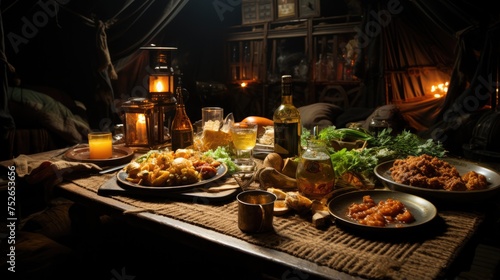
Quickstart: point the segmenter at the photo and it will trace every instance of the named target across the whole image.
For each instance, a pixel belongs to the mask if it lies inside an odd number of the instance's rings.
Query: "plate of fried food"
[[[175,151],[161,151],[155,150],[148,153],[133,160],[122,170],[117,173],[117,180],[123,188],[148,193],[173,192],[181,192],[190,190],[204,185],[219,179],[225,175],[228,169],[224,164],[193,149],[179,149]]]
[[[419,156],[409,156],[403,159],[398,159],[381,163],[374,168],[374,173],[386,186],[392,190],[399,191],[416,195],[429,199],[450,202],[474,203],[481,202],[491,197],[500,190],[500,174],[492,169],[467,161],[451,158],[439,158],[424,154]]]
[[[365,190],[363,191],[355,191],[340,195],[334,198],[329,202],[328,207],[330,213],[338,224],[364,230],[388,232],[399,232],[404,229],[414,228],[425,225],[434,219],[437,214],[437,209],[431,202],[418,196],[401,192],[386,190]]]

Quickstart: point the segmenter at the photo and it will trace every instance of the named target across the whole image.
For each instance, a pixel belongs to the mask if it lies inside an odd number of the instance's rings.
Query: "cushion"
[[[9,109],[16,123],[16,127],[29,128],[38,128],[42,127],[56,134],[69,143],[80,143],[86,136],[90,130],[88,123],[83,119],[75,114],[60,102],[45,94],[35,91],[23,88],[13,87],[8,90]]]
[[[334,104],[321,102],[320,102],[300,107],[298,109],[300,113],[302,126],[310,130],[317,124],[320,130],[325,127],[332,126],[335,122],[336,117],[343,113],[344,111],[342,108]]]

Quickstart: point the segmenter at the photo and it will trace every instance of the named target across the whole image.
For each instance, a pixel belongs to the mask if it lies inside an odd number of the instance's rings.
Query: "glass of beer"
[[[255,162],[253,161],[252,152],[256,144],[257,136],[257,132],[258,126],[256,123],[244,122],[240,122],[238,123],[233,123],[231,127],[231,131],[232,141],[234,148],[235,152],[234,163],[239,167],[241,171],[252,171],[255,167]]]

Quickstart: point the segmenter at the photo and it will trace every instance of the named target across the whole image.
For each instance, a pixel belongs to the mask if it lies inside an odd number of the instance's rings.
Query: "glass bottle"
[[[335,175],[331,159],[325,143],[314,136],[308,140],[306,149],[300,157],[296,172],[296,177],[299,193],[311,199],[320,200],[329,193],[333,191],[335,183]]]
[[[295,157],[299,155],[300,147],[301,125],[300,118],[300,114],[297,108],[293,105],[292,92],[292,75],[282,75],[281,94],[281,104],[274,112],[273,116],[274,128],[274,151],[282,156],[282,158]]]
[[[193,145],[193,141],[194,137],[193,132],[193,127],[191,122],[185,110],[185,107],[183,99],[183,90],[180,83],[176,90],[177,98],[178,102],[176,105],[176,110],[174,118],[172,122],[171,128],[172,146],[172,151],[179,149],[185,148]]]

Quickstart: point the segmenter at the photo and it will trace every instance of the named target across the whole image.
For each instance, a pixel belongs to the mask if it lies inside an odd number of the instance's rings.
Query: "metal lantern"
[[[153,148],[155,144],[154,133],[154,103],[145,98],[132,98],[123,103],[122,108],[125,114],[125,124],[124,128],[125,138],[125,145],[128,146]]]
[[[173,68],[168,64],[171,60],[171,51],[178,49],[174,47],[167,47],[149,46],[140,48],[149,51],[150,70],[149,75],[149,92],[151,97],[151,101],[154,105],[153,120],[154,140],[156,146],[161,146],[171,139],[167,132],[171,122],[175,113],[176,99],[174,95],[174,88],[175,74]]]

